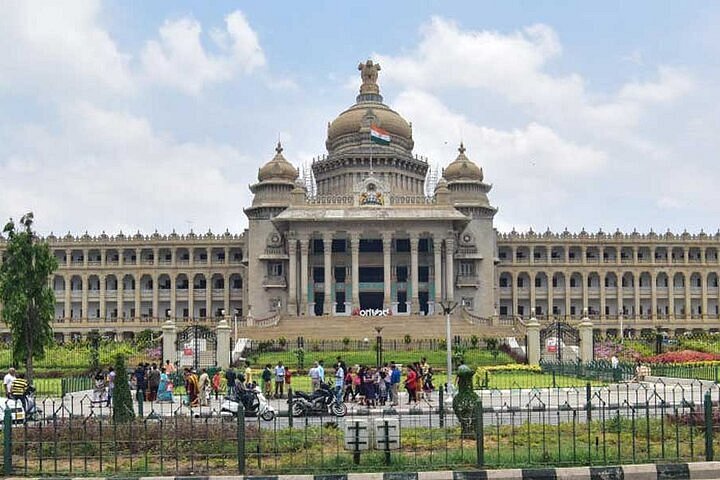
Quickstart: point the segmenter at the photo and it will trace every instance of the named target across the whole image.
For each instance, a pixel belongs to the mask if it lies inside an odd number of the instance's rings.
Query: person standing
[[[275,398],[283,398],[284,391],[285,375],[285,368],[282,362],[278,362],[275,368],[275,387],[274,394]]]
[[[246,367],[244,371],[245,380],[244,380],[246,385],[248,385],[253,383],[253,374],[250,362],[248,360],[246,363]]]
[[[146,379],[145,367],[142,363],[139,364],[134,373],[134,376],[136,384],[136,397],[139,402],[144,401],[146,393],[147,388]]]
[[[390,377],[390,388],[391,402],[391,406],[397,406],[399,403],[399,384],[401,380],[401,373],[396,363],[392,363]]]
[[[109,367],[107,378],[108,388],[108,394],[106,404],[107,408],[111,406],[112,400],[115,384],[116,373],[113,367]]]
[[[222,376],[223,378],[223,373],[221,368],[219,368],[215,373],[213,376],[212,381],[212,389],[214,393],[215,399],[218,400],[219,396],[221,380]]]
[[[148,400],[152,402],[157,401],[157,395],[160,382],[160,372],[157,367],[156,363],[153,363],[150,370],[148,374]]]
[[[21,402],[24,411],[27,412],[27,397],[28,383],[24,378],[24,374],[20,373],[13,381],[11,385],[11,398],[12,398]]]
[[[188,368],[186,368],[184,373],[185,379],[185,384],[186,390],[188,397],[188,404],[191,408],[199,406],[199,384],[197,375]]]
[[[321,360],[318,363],[318,368],[317,366],[319,382],[322,383],[320,384],[325,383],[325,377],[324,362],[325,361]]]
[[[312,368],[310,368],[308,375],[311,380],[311,385],[312,393],[319,389],[320,385],[320,380],[318,368],[319,365],[317,361],[315,361]]]
[[[345,373],[341,362],[338,362],[336,366],[335,375],[335,394],[337,403],[342,403],[343,393],[343,388],[345,380]]]
[[[8,372],[4,377],[3,383],[6,397],[11,399],[11,390],[13,381],[16,379],[16,369],[11,367]]]
[[[235,394],[235,388],[236,374],[232,367],[231,367],[226,371],[225,376],[227,383],[227,395],[232,396]]]
[[[200,402],[200,406],[209,406],[209,401],[210,379],[206,369],[204,367],[201,371],[201,374],[199,378],[199,388]]]
[[[405,383],[405,387],[409,395],[408,404],[413,403],[417,403],[416,388],[417,390],[417,373],[415,370],[413,365],[408,365],[407,370]]]
[[[271,399],[271,389],[272,373],[270,364],[266,364],[261,375],[262,387],[263,392],[267,399]]]

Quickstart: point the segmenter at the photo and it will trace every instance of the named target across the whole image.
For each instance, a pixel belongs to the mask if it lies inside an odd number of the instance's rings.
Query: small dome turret
[[[272,159],[259,169],[258,174],[258,180],[261,182],[269,180],[287,180],[293,182],[298,178],[299,174],[296,168],[286,160],[282,153],[283,149],[280,142],[278,142],[275,155]]]
[[[466,149],[461,141],[460,147],[458,149],[459,153],[456,159],[448,165],[444,171],[444,178],[449,181],[464,180],[470,180],[482,182],[484,178],[482,169],[469,159],[465,154]]]

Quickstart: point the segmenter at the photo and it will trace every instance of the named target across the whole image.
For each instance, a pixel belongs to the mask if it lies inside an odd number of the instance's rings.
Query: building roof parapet
[[[553,232],[548,228],[544,233],[540,234],[536,232],[531,228],[526,232],[519,232],[514,229],[509,232],[498,232],[498,239],[505,241],[522,241],[533,240],[552,241],[575,240],[589,240],[656,241],[720,241],[720,230],[713,235],[709,235],[702,230],[696,234],[692,234],[685,230],[681,233],[673,233],[668,229],[665,233],[659,234],[655,232],[651,229],[648,233],[640,233],[635,229],[630,233],[621,232],[618,228],[613,234],[606,233],[601,229],[594,233],[587,232],[584,228],[578,233],[571,232],[566,229],[562,232]]]
[[[82,235],[74,235],[69,232],[63,236],[59,237],[52,232],[47,236],[39,238],[51,244],[92,244],[115,243],[141,243],[166,241],[171,242],[223,241],[234,240],[243,240],[244,234],[231,234],[228,228],[223,234],[216,234],[209,230],[204,234],[195,234],[191,228],[189,234],[179,234],[174,230],[169,234],[161,234],[156,230],[151,234],[143,234],[139,231],[132,235],[126,235],[121,231],[115,235],[109,235],[104,231],[98,235],[90,235],[87,231]],[[8,240],[0,235],[0,246]]]

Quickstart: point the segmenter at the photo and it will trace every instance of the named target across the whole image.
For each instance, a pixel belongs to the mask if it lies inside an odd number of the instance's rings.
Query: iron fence
[[[449,404],[432,395],[417,407],[407,409],[404,395],[400,407],[369,409],[352,404],[348,416],[340,418],[324,416],[292,417],[284,400],[274,403],[280,415],[268,422],[251,416],[220,416],[218,401],[207,407],[188,409],[177,396],[174,403],[145,403],[144,415],[124,424],[113,423],[110,408],[83,394],[72,394],[63,399],[38,402],[43,413],[33,420],[13,426],[8,409],[4,426],[3,466],[5,475],[45,476],[96,475],[133,476],[164,475],[291,474],[364,471],[384,471],[594,465],[652,462],[681,462],[713,459],[720,443],[720,387],[709,382],[667,384],[660,382],[560,388],[496,389],[481,390],[473,412],[467,414],[463,427]],[[368,434],[363,443],[353,426],[365,427]]]

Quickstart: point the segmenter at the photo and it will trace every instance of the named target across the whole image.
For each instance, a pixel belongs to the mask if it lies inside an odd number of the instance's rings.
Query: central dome
[[[374,124],[388,132],[391,137],[391,145],[398,145],[410,150],[413,146],[411,125],[396,112],[383,103],[383,98],[380,94],[377,82],[377,76],[381,66],[369,60],[357,66],[361,72],[362,84],[355,104],[340,114],[336,119],[329,123],[326,145],[329,151],[333,151],[336,147],[351,144],[364,143],[364,139],[369,141],[370,126]]]

